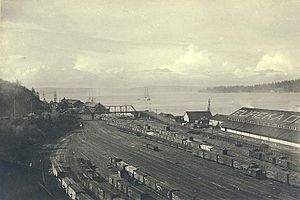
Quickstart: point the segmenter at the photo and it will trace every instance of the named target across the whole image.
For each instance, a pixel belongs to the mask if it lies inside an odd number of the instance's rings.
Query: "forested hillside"
[[[15,160],[22,161],[30,159],[37,153],[37,150],[41,145],[52,141],[78,126],[78,120],[77,116],[67,112],[62,113],[57,111],[55,112],[49,112],[49,103],[40,101],[38,92],[37,94],[34,89],[30,90],[18,83],[13,83],[6,81],[0,79],[0,159],[9,160]]]
[[[21,85],[17,82],[12,83],[4,80],[0,79],[0,117],[10,117],[14,116],[17,117],[21,117],[26,115],[32,112],[36,113],[40,113],[46,109],[47,104],[46,104],[39,99],[39,93],[34,90],[35,89],[30,90]]]
[[[209,92],[228,93],[248,92],[292,92],[290,93],[300,92],[300,79],[295,79],[297,80],[289,80],[278,82],[264,84],[260,84],[245,86],[237,85],[239,86],[221,86],[203,89],[204,90],[199,90],[199,92]]]

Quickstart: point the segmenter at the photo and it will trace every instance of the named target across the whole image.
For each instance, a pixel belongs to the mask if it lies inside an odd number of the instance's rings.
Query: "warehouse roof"
[[[252,124],[260,125],[285,129],[292,130],[300,130],[300,112],[287,111],[279,110],[270,110],[266,109],[250,108],[244,107],[240,109],[231,114],[228,119],[232,121],[237,121]]]
[[[216,116],[217,118],[221,118],[223,121],[222,127],[228,128],[236,130],[255,134],[270,137],[284,140],[294,142],[300,142],[300,113],[298,112],[287,111],[279,110],[269,110],[265,109],[251,108],[244,107],[227,116]]]
[[[241,122],[225,121],[224,123],[223,121],[222,127],[230,128],[231,129],[245,132],[249,133],[253,133],[253,134],[265,136],[273,138],[281,139],[287,141],[300,143],[300,135],[298,131],[288,130],[272,127],[263,126],[259,125],[243,123]]]

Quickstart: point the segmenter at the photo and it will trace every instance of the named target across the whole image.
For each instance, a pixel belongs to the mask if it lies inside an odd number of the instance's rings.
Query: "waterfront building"
[[[228,115],[217,115],[213,117],[210,121],[210,125],[215,126],[219,124],[222,131],[229,133],[248,137],[271,143],[280,144],[289,146],[294,147],[300,147],[300,112],[287,111],[281,110],[273,110],[253,108],[244,107]]]

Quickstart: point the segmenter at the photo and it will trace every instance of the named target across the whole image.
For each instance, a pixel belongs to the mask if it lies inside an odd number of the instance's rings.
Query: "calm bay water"
[[[300,93],[199,93],[195,90],[178,91],[172,90],[149,90],[149,94],[151,98],[151,101],[144,101],[144,91],[143,87],[138,89],[60,89],[56,89],[58,97],[74,98],[79,99],[85,102],[88,100],[89,96],[94,96],[95,99],[105,105],[114,105],[131,104],[138,110],[143,110],[147,109],[156,112],[166,112],[178,115],[183,115],[186,110],[207,110],[207,102],[210,97],[211,101],[211,110],[214,114],[218,113],[223,114],[229,114],[242,107],[253,107],[271,109],[276,109],[296,111],[300,111]],[[53,89],[38,89],[41,95],[44,90],[47,99],[53,98]]]

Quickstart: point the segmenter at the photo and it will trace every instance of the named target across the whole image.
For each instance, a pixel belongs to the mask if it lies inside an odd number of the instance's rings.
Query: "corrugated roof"
[[[274,127],[285,129],[289,129],[300,130],[300,112],[291,111],[263,109],[253,108],[244,107],[240,109],[229,115],[229,120],[234,121],[241,121],[245,123],[248,123],[260,125]]]
[[[222,127],[230,128],[230,129],[251,133],[258,135],[266,136],[268,137],[280,139],[292,142],[296,142],[299,143],[300,141],[300,134],[298,131],[288,130],[273,127],[259,126],[261,125],[250,124],[238,122],[229,121],[225,121],[224,123],[223,121]]]

